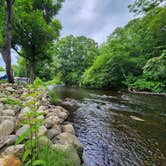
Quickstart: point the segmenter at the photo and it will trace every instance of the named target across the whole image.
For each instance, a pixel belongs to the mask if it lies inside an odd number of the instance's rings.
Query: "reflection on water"
[[[83,159],[85,166],[136,166],[151,165],[161,166],[166,164],[166,97],[154,96],[138,94],[131,94],[126,92],[108,91],[103,91],[79,89],[59,87],[54,90],[63,101],[63,105],[71,111],[71,119],[73,122],[78,136],[84,147]]]

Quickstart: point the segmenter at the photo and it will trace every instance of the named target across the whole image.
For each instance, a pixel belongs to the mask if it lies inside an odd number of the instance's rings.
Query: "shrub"
[[[58,97],[54,91],[50,91],[48,95],[49,95],[51,104],[57,104],[55,103],[59,102],[60,99]]]

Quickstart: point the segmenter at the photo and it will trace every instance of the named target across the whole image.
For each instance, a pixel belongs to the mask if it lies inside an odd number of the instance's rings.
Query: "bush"
[[[59,75],[56,76],[51,80],[45,83],[47,85],[52,85],[63,84],[63,82],[61,80]]]
[[[60,99],[58,97],[55,92],[56,91],[52,91],[48,93],[50,94],[49,95],[51,104],[57,104],[55,103],[59,102]]]
[[[34,80],[33,86],[34,88],[38,88],[44,85],[43,81],[38,77]]]

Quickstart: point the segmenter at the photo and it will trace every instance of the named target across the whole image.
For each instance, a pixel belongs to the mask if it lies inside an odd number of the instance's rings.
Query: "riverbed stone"
[[[73,125],[71,124],[65,124],[67,125],[63,125],[63,132],[65,132],[69,133],[73,135],[75,135],[75,131]]]
[[[17,136],[15,135],[10,135],[8,136],[1,136],[0,139],[0,149],[6,146],[8,146],[12,145],[16,142],[17,138]]]
[[[0,103],[0,111],[4,109],[4,104]]]
[[[54,127],[52,126],[60,123],[60,119],[56,116],[50,116],[44,120],[44,126],[45,124],[46,128],[49,128]]]
[[[70,145],[63,145],[59,144],[55,144],[51,146],[53,147],[52,148],[56,150],[60,150],[67,153],[68,155],[66,159],[67,160],[71,161],[72,162],[72,166],[81,166],[81,161],[79,156],[76,150],[77,149],[75,149]]]
[[[53,138],[61,133],[61,129],[59,125],[55,125],[53,128],[48,130],[47,132],[47,136],[49,139],[53,139]]]
[[[11,86],[7,86],[5,89],[6,91],[11,92],[15,92],[15,88],[14,90]]]
[[[30,107],[26,107],[22,109],[18,116],[18,120],[22,121],[23,120],[27,117],[25,116],[26,114],[27,113],[31,110]]]
[[[46,135],[47,131],[47,128],[44,126],[40,126],[38,132],[38,136],[42,136]]]
[[[20,144],[18,145],[14,145],[7,147],[3,153],[2,152],[2,156],[5,155],[13,155],[21,159],[25,150],[25,145],[24,144]]]
[[[46,136],[42,136],[38,138],[40,139],[38,140],[39,142],[39,146],[43,146],[52,145],[52,143],[50,139]]]
[[[2,156],[4,157],[0,158],[0,166],[21,166],[21,163],[20,159],[19,159],[12,155],[8,155],[6,156]]]
[[[23,126],[16,131],[16,134],[18,137],[24,134],[30,127],[29,125],[25,125]]]
[[[70,145],[74,147],[77,151],[79,154],[79,156],[82,156],[83,148],[83,146],[80,142],[77,137],[69,133],[64,132],[60,134],[56,137],[56,140],[57,138],[56,143],[64,145]]]
[[[5,136],[9,135],[13,132],[15,127],[15,123],[13,121],[8,119],[8,120],[1,121],[3,122],[0,124],[0,137],[3,136]]]
[[[15,111],[11,109],[6,109],[8,110],[0,110],[0,116],[15,116]]]
[[[67,110],[60,106],[57,106],[55,107],[53,112],[55,112],[59,118],[64,119],[62,120],[66,120],[68,118],[69,112]]]

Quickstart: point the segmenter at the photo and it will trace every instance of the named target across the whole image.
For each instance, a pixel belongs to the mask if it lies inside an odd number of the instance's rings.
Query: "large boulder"
[[[44,124],[46,127],[47,128],[51,128],[55,125],[60,123],[60,119],[56,116],[50,116],[44,120]]]
[[[61,127],[58,125],[53,125],[55,126],[47,131],[47,136],[49,139],[53,139],[53,138],[61,133]]]
[[[66,120],[68,118],[69,112],[67,110],[60,106],[56,106],[52,111],[55,113],[56,113],[57,116],[61,119]]]
[[[63,125],[63,132],[65,132],[69,133],[73,135],[75,135],[75,131],[72,124],[65,124],[67,125]]]
[[[7,120],[3,120],[0,124],[0,138],[2,136],[6,136],[11,134],[14,130],[15,129],[15,125],[14,121],[10,119],[5,119]]]
[[[3,153],[2,152],[2,156],[5,155],[13,155],[21,159],[24,153],[25,149],[25,145],[23,144],[18,144],[20,145],[15,145],[7,147]]]
[[[56,143],[63,145],[70,145],[74,147],[77,151],[80,157],[81,155],[82,157],[83,150],[83,146],[80,142],[77,137],[69,133],[64,132],[60,134],[56,137],[56,140],[57,138]]]
[[[52,145],[52,143],[50,139],[46,136],[43,136],[39,137],[39,141],[38,139],[39,143],[39,146],[42,146],[40,147],[45,146]]]
[[[63,145],[59,144],[56,144],[52,145],[52,147],[53,149],[62,151],[66,153],[67,153],[66,160],[67,161],[69,161],[72,166],[81,166],[81,161],[79,156],[76,150],[77,149],[75,149],[70,145]]]

